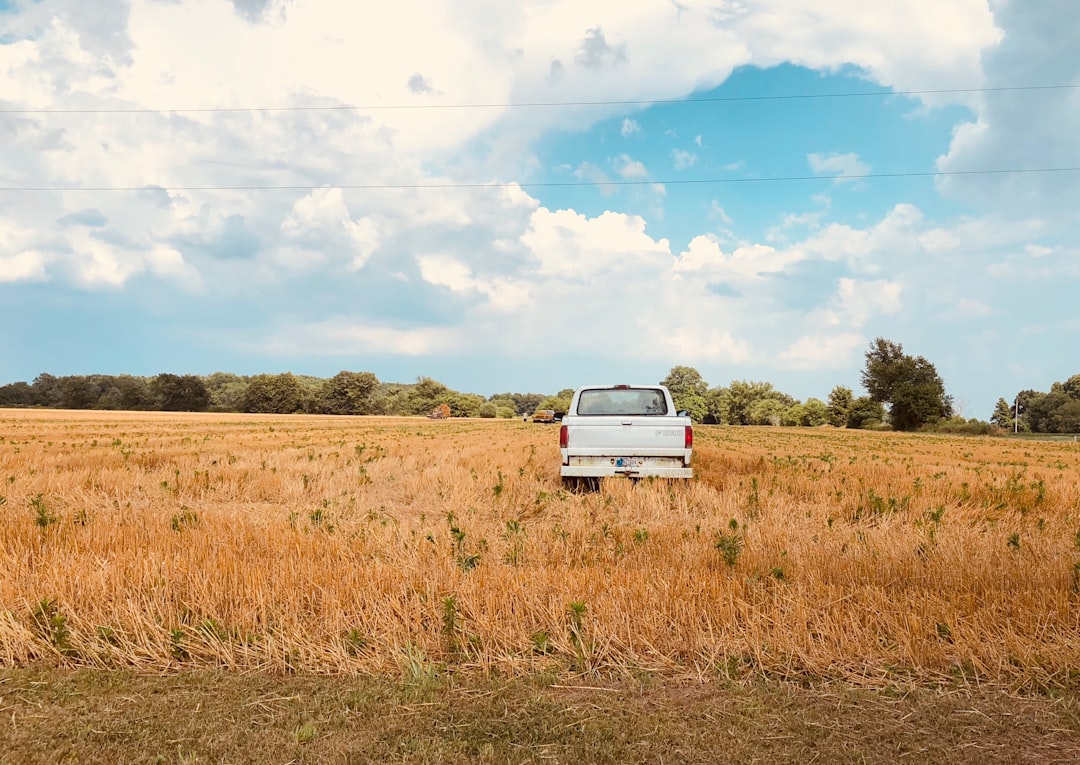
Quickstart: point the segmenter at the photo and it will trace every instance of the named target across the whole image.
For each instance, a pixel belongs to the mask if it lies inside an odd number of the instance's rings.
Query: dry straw
[[[1071,444],[818,430],[698,428],[695,480],[686,484],[610,481],[594,494],[567,494],[559,488],[556,434],[550,427],[518,422],[6,411],[0,418],[0,666],[47,660],[70,666],[131,667],[153,672],[214,665],[239,670],[390,673],[421,684],[443,672],[646,672],[741,677],[751,673],[880,683],[953,677],[1037,685],[1065,684],[1080,670],[1080,487],[1080,448]]]

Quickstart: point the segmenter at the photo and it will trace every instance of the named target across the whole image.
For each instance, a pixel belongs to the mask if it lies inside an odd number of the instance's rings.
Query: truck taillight
[[[692,426],[687,425],[689,426],[685,426],[684,448],[691,449],[693,445],[693,430]]]
[[[560,448],[566,448],[568,445],[568,426],[564,424],[565,425],[561,425],[559,438]]]

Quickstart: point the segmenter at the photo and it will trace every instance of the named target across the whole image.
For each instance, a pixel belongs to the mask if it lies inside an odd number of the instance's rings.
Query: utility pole
[[[1017,395],[1014,401],[1014,434],[1018,434],[1018,411],[1019,395]]]

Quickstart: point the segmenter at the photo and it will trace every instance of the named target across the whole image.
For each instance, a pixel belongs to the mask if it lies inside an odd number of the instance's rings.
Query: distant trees
[[[770,382],[734,380],[726,387],[710,388],[696,368],[676,365],[660,383],[671,389],[677,410],[688,412],[694,421],[713,424],[720,423],[735,425],[778,425],[816,427],[829,423],[829,407],[821,399],[811,398],[804,403],[787,394],[775,389]]]
[[[379,385],[378,379],[372,372],[358,372],[342,371],[325,382],[319,396],[319,411],[329,414],[352,415],[367,415],[379,413],[379,403],[376,397]]]
[[[451,396],[451,391],[446,385],[432,378],[424,376],[418,378],[416,384],[409,390],[404,398],[404,413],[418,415],[427,415],[437,406],[441,404],[451,404],[448,400]]]
[[[895,430],[913,430],[925,424],[935,422],[951,416],[953,411],[952,400],[945,392],[944,384],[933,365],[922,356],[911,356],[904,353],[902,345],[882,338],[876,338],[865,355],[866,365],[860,379],[873,401],[889,404],[889,421]]]
[[[547,409],[559,412],[566,412],[569,410],[574,391],[573,389],[567,388],[559,391],[556,395],[546,397],[540,400],[537,405],[532,411]]]
[[[802,405],[803,411],[801,421],[797,424],[809,427],[818,427],[828,423],[827,411],[827,407],[825,403],[819,399],[811,397]]]
[[[42,373],[35,378],[31,386],[34,394],[35,404],[39,406],[60,408],[64,405],[60,378],[47,373]]]
[[[509,393],[504,393],[496,394],[489,399],[499,407],[503,407],[511,409],[513,414],[520,415],[530,414],[536,411],[539,407],[540,402],[545,398],[545,394],[535,393]]]
[[[491,397],[488,402],[495,407],[496,416],[500,418],[512,418],[518,415],[523,415],[535,410],[535,406],[532,410],[520,409],[516,397],[523,394],[505,394],[497,394]],[[538,402],[540,399],[540,394],[524,394],[530,396],[535,396]]]
[[[886,411],[884,405],[868,396],[855,398],[849,407],[846,427],[853,429],[871,429],[881,426],[886,418]]]
[[[20,381],[0,385],[0,407],[35,407],[114,410],[233,411],[285,414],[300,412],[345,415],[428,415],[436,407],[446,403],[453,417],[512,418],[544,409],[567,412],[574,390],[566,387],[553,395],[507,392],[487,397],[458,391],[431,377],[421,377],[411,384],[380,382],[373,372],[342,371],[327,379],[290,373],[243,376],[219,371],[207,376],[162,373],[152,377],[125,375],[84,375],[56,376],[42,372],[30,383]],[[926,425],[942,432],[985,433],[990,426],[1012,431],[1014,414],[1019,413],[1018,427],[1023,432],[1080,433],[1080,373],[1051,385],[1049,391],[1023,390],[1011,398],[999,397],[989,423],[952,417],[952,401],[933,365],[924,358],[907,355],[900,344],[879,338],[868,349],[862,378],[869,395],[856,397],[850,388],[835,385],[825,401],[813,397],[801,402],[764,381],[733,380],[726,386],[710,387],[698,370],[685,365],[674,366],[661,382],[672,388],[678,409],[688,411],[696,422],[742,425],[777,425],[814,427],[826,424],[836,427],[913,429]]]
[[[738,381],[733,380],[728,387],[717,390],[716,400],[720,421],[727,424],[744,425],[779,425],[786,410],[798,402],[791,396],[775,389],[770,382]]]
[[[203,378],[210,397],[210,408],[215,411],[239,411],[242,406],[242,399],[249,382],[249,378],[230,373],[220,371]]]
[[[999,428],[1004,429],[1013,430],[1015,425],[1014,408],[1003,398],[999,398],[990,419],[990,423]]]
[[[1025,409],[1025,419],[1029,429],[1033,432],[1048,433],[1073,433],[1080,432],[1080,396],[1075,398],[1066,393],[1062,385],[1055,383],[1050,392],[1030,398]]]
[[[660,383],[670,390],[677,411],[688,411],[693,421],[702,422],[708,413],[708,403],[706,397],[708,390],[708,385],[696,369],[686,366],[675,366]]]
[[[21,381],[1,386],[0,387],[0,407],[22,407],[33,406],[35,402],[35,395],[31,386],[24,381]]]
[[[156,376],[150,384],[150,391],[156,403],[156,408],[165,411],[205,411],[210,404],[210,396],[205,384],[202,379],[194,375],[184,375],[180,376],[164,373]]]
[[[278,375],[262,374],[252,377],[241,399],[241,411],[252,413],[270,413],[289,414],[301,411],[304,398],[304,390],[297,378],[291,373],[283,373]]]
[[[445,404],[452,417],[487,417],[510,418],[520,414],[531,414],[542,402],[559,411],[567,410],[574,390],[567,388],[550,397],[540,393],[503,393],[487,398],[477,394],[457,391],[431,377],[421,377],[413,384],[381,383],[373,372],[342,371],[327,379],[290,373],[243,376],[220,371],[206,376],[163,373],[150,378],[127,375],[76,375],[59,377],[44,372],[30,382],[14,382],[0,386],[0,407],[39,407],[58,408],[187,411],[238,411],[280,414],[300,412],[345,415],[428,415],[436,407]]]
[[[1029,389],[1020,391],[1012,398],[1013,404],[1009,405],[1007,399],[999,398],[991,419],[994,423],[1011,430],[1015,423],[1021,432],[1049,433],[1080,433],[1080,373],[1062,382],[1054,381],[1048,393]],[[999,420],[1008,421],[1002,426]]]
[[[32,385],[22,381],[0,386],[0,406],[29,406],[76,409],[131,410],[142,410],[158,408],[160,404],[155,401],[147,378],[128,375],[76,375],[61,377],[43,373],[35,378]]]
[[[842,386],[836,386],[829,394],[826,414],[829,424],[835,427],[847,427],[849,415],[854,399],[853,391],[849,388]]]

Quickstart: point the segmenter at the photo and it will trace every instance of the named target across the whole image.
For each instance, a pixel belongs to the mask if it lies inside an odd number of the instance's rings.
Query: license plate
[[[616,467],[623,468],[635,468],[640,467],[644,464],[644,460],[641,458],[613,458],[612,462]]]

